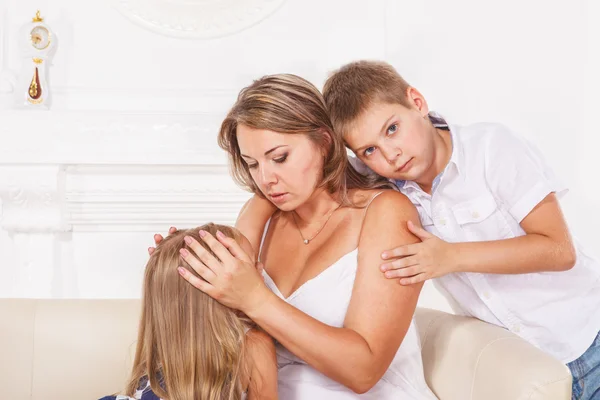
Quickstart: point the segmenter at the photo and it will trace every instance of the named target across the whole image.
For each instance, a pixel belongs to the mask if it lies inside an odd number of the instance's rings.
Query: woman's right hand
[[[209,250],[192,237],[186,236],[185,241],[191,250],[180,249],[181,259],[186,262],[188,266],[180,266],[178,270],[182,277],[195,287],[213,298],[225,306],[239,310],[251,317],[251,312],[263,305],[267,297],[273,294],[265,284],[262,275],[257,270],[255,261],[234,239],[226,236],[218,230],[215,237],[207,231],[199,230],[200,236],[210,249]],[[200,277],[191,273],[190,269],[194,270]]]
[[[162,235],[157,233],[157,234],[154,235],[154,239],[155,245],[156,246],[165,238]],[[168,233],[169,235],[172,234],[177,231],[177,228],[172,226],[171,228],[170,226]],[[156,248],[157,247],[150,247],[149,246],[148,251],[149,255],[152,255]]]

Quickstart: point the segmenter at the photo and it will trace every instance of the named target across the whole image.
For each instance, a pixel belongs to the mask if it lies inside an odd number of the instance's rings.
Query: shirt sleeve
[[[557,177],[545,161],[540,151],[530,143],[505,127],[500,127],[490,132],[485,148],[485,169],[486,179],[490,188],[495,195],[497,199],[501,201],[515,219],[520,222],[549,194],[555,193],[559,199],[569,190]]]

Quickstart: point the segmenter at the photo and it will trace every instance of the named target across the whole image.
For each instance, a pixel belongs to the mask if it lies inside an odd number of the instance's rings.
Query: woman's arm
[[[277,362],[275,348],[272,338],[264,332],[256,330],[251,330],[247,335],[246,345],[248,346],[248,359],[251,373],[248,388],[248,400],[277,400],[278,396],[277,387]]]
[[[359,393],[367,392],[378,382],[390,365],[410,325],[422,285],[404,287],[386,278],[379,272],[380,252],[395,242],[414,243],[418,240],[405,229],[407,220],[418,221],[418,216],[412,204],[400,193],[389,191],[377,197],[371,205],[365,220],[359,246],[359,263],[352,297],[343,328],[335,328],[322,323],[273,296],[261,306],[247,312],[251,318],[290,351],[324,374]],[[388,227],[393,220],[393,227]]]
[[[255,195],[246,202],[240,211],[235,226],[249,241],[255,251],[255,254],[258,256],[261,241],[265,225],[269,219],[277,209],[271,202],[256,195]]]
[[[226,305],[243,311],[273,337],[292,352],[325,375],[359,393],[367,392],[378,382],[388,368],[410,325],[422,285],[403,286],[392,280],[387,280],[379,271],[380,252],[396,243],[414,243],[418,240],[405,228],[408,220],[418,223],[418,216],[414,207],[404,195],[390,190],[377,197],[372,203],[367,213],[360,239],[359,252],[359,263],[352,297],[343,328],[338,328],[327,325],[307,315],[276,296],[265,286],[248,258],[234,241],[220,236],[220,243],[207,233],[203,238],[222,261],[218,263],[203,247],[196,243],[190,245],[202,262],[188,255],[183,257],[205,280],[199,279],[184,269],[180,270],[182,276],[195,286]],[[221,243],[230,250],[231,254],[221,247]]]

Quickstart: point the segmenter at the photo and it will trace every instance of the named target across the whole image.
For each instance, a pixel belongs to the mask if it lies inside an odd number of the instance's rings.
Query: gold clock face
[[[31,42],[32,46],[38,50],[42,50],[48,47],[52,38],[48,29],[42,26],[36,26],[31,30],[30,34]]]

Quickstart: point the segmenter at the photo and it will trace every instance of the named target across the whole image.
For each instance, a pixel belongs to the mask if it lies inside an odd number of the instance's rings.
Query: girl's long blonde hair
[[[184,242],[184,235],[192,236],[208,250],[210,250],[199,237],[200,228],[216,236],[217,229],[227,236],[238,240],[241,234],[232,228],[211,223],[194,229],[177,231],[166,238],[159,244],[147,263],[143,286],[143,297],[136,352],[131,375],[126,391],[127,396],[133,396],[144,377],[148,377],[152,391],[161,398],[171,400],[240,400],[249,374],[246,357],[245,334],[252,326],[251,321],[236,311],[224,306],[194,287],[180,276],[177,269],[182,263],[179,251],[183,247],[191,251]]]

